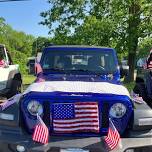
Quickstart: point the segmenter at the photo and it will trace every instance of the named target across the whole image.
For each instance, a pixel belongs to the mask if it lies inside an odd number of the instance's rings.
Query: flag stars
[[[71,104],[63,104],[57,103],[59,104],[54,104],[53,108],[54,114],[54,118],[59,119],[66,119],[73,118],[74,114],[73,116],[74,111],[73,113],[74,109],[74,104],[70,103]]]

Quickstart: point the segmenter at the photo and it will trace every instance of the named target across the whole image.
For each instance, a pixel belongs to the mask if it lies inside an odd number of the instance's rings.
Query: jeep
[[[152,109],[144,102],[139,104],[132,100],[128,91],[120,82],[120,72],[116,52],[113,48],[98,47],[92,46],[51,46],[44,49],[42,55],[40,62],[38,66],[39,68],[35,82],[28,87],[19,98],[14,98],[14,102],[8,101],[4,108],[1,104],[0,119],[0,151],[15,152],[22,152],[26,151],[35,152],[70,152],[95,152],[108,151],[107,147],[104,141],[104,136],[107,136],[109,125],[109,120],[111,120],[121,136],[121,147],[120,145],[112,151],[123,151],[129,147],[133,152],[134,147],[149,146],[152,144]],[[49,143],[45,145],[32,141],[32,136],[37,123],[37,115],[39,115],[49,130]]]
[[[15,64],[13,64],[13,62],[9,53],[5,46],[6,45],[0,45],[0,51],[1,57],[4,61],[4,65],[2,66],[1,64],[0,69],[0,96],[1,98],[5,98],[5,97],[9,98],[15,95],[16,94],[21,92],[22,84],[22,79],[21,74],[19,70],[19,65]]]
[[[140,94],[138,95],[143,98],[146,103],[151,107],[152,107],[152,71],[151,67],[149,70],[147,67],[147,65],[146,58],[141,58],[137,63],[137,75],[135,83],[135,86],[133,90],[136,94]]]

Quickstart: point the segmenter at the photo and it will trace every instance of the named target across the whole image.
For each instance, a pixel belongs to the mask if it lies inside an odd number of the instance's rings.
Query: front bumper
[[[60,152],[61,149],[68,148],[80,148],[85,150],[89,150],[89,152],[108,152],[108,149],[104,141],[104,138],[96,137],[72,137],[54,136],[50,136],[50,139],[48,144],[46,145],[39,144],[32,141],[32,136],[27,134],[24,134],[22,130],[16,128],[14,131],[12,129],[11,131],[8,129],[4,131],[1,130],[0,133],[0,152],[17,152],[17,145],[24,146],[26,152]],[[136,147],[151,146],[152,146],[152,135],[146,138],[138,137],[140,138],[122,138],[118,146],[111,152],[123,152],[127,149]],[[152,151],[152,148],[152,147],[148,147],[151,148],[150,150],[147,151]]]

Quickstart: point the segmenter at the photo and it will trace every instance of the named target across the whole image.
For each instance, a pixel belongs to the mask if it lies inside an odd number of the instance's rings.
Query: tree
[[[50,28],[50,32],[55,34],[57,30],[61,33],[65,32],[68,36],[74,33],[77,35],[77,32],[79,32],[78,36],[76,40],[81,39],[79,42],[82,44],[88,40],[90,45],[95,43],[100,46],[102,44],[95,42],[96,40],[101,42],[102,37],[106,33],[96,34],[97,38],[95,39],[89,34],[90,30],[87,31],[88,33],[84,35],[84,34],[81,35],[79,31],[83,33],[82,29],[87,25],[91,27],[92,22],[89,23],[87,18],[93,17],[97,20],[96,24],[98,27],[98,23],[104,21],[110,24],[105,25],[108,29],[112,25],[113,30],[113,34],[108,37],[112,42],[107,43],[107,45],[113,44],[118,51],[124,52],[128,51],[128,59],[130,70],[129,81],[133,81],[136,55],[140,38],[144,38],[150,35],[152,28],[152,1],[150,0],[74,0],[70,1],[64,0],[49,0],[48,2],[52,8],[49,10],[40,14],[45,19],[40,24],[46,25]],[[96,28],[94,28],[94,32],[97,33]],[[84,24],[83,28],[80,27]],[[86,36],[83,39],[82,36]]]
[[[32,55],[36,55],[37,52],[41,52],[43,48],[48,46],[51,45],[51,40],[47,38],[43,37],[39,37],[36,39],[35,40],[33,43],[32,48],[33,48]]]
[[[149,53],[149,52],[152,48],[152,35],[151,37],[147,37],[143,39],[139,42],[138,52],[137,56],[138,55],[137,57],[139,58],[148,57]]]
[[[31,56],[32,50],[32,46],[34,39],[34,38],[32,35],[28,35],[23,32],[19,32],[15,30],[13,30],[11,26],[5,23],[5,19],[4,18],[0,18],[0,44],[5,44],[11,55],[14,62],[20,65],[20,68],[22,73],[26,73],[26,67],[27,57]]]

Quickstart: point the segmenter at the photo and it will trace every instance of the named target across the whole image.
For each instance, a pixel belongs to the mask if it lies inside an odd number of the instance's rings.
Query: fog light
[[[25,152],[25,147],[20,145],[18,145],[16,146],[17,152]]]

